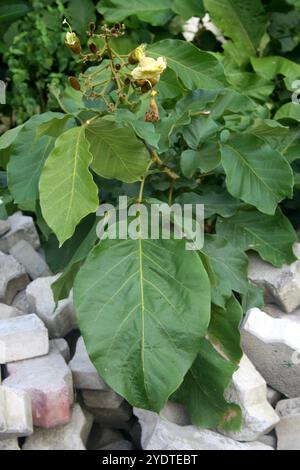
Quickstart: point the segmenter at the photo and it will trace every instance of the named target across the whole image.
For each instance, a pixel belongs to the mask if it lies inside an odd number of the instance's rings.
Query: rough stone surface
[[[0,439],[0,451],[9,450],[21,450],[19,446],[17,438],[7,439],[1,440],[1,436]]]
[[[300,450],[300,398],[295,398],[293,399],[282,400],[277,403],[276,410],[280,417],[280,421],[276,427],[276,432],[278,440],[277,450]]]
[[[27,272],[31,279],[36,279],[39,277],[51,276],[52,274],[48,266],[43,258],[37,251],[33,249],[32,245],[25,240],[21,240],[13,246],[10,250],[10,254],[22,264]]]
[[[112,390],[108,389],[109,390],[83,390],[82,395],[85,405],[89,407],[96,408],[110,408],[114,409],[119,407],[124,400],[122,397]]]
[[[250,256],[248,276],[250,281],[261,287],[264,287],[266,302],[275,303],[288,313],[296,309],[300,304],[300,260],[295,262],[290,265],[286,265],[281,268],[276,268],[260,259],[258,255],[254,254]],[[297,244],[294,249],[296,256],[299,252],[300,244]]]
[[[31,406],[30,398],[27,393],[20,390],[14,390],[1,384],[0,389],[0,438],[5,438],[21,436],[26,436],[33,433],[33,428]]]
[[[142,439],[141,441],[143,450],[273,450],[272,448],[258,442],[244,443],[235,441],[216,432],[205,430],[195,426],[186,426],[182,427],[161,419],[158,414],[152,412],[134,408],[134,413],[139,419],[142,429]]]
[[[27,298],[26,291],[25,289],[17,293],[12,302],[11,305],[12,306],[16,308],[22,312],[22,314],[32,313],[30,306]]]
[[[278,401],[282,398],[282,394],[271,387],[269,386],[267,386],[267,400],[274,409]]]
[[[275,431],[272,431],[272,432],[266,435],[261,436],[258,440],[260,442],[266,445],[272,447],[275,451],[277,448],[277,439]]]
[[[124,430],[128,431],[131,427],[132,423],[132,408],[124,401],[119,407],[114,409],[110,408],[106,409],[104,408],[86,408],[91,412],[94,417],[94,421],[99,424],[103,427],[107,427]]]
[[[48,332],[43,323],[35,314],[27,314],[29,315],[15,317],[0,321],[0,363],[5,364],[9,362],[21,360],[47,354],[49,350]]]
[[[15,244],[21,240],[25,240],[31,244],[34,249],[39,248],[40,244],[39,237],[32,218],[33,217],[25,216],[20,212],[17,212],[7,218],[10,225],[10,230],[5,233],[0,239],[0,251],[7,253],[9,253],[9,251]]]
[[[280,317],[275,318],[256,308],[249,310],[242,327],[242,345],[245,352],[269,385],[283,394],[288,397],[296,397],[300,396],[300,361],[292,360],[300,349],[300,314],[293,314],[289,315],[282,313]]]
[[[66,362],[67,364],[70,360],[70,350],[69,346],[67,342],[64,338],[57,338],[59,339],[54,339],[50,340],[50,347],[54,349],[59,353],[60,353]]]
[[[99,424],[95,423],[92,428],[91,432],[88,439],[87,448],[89,450],[95,450],[113,443],[124,439],[124,437],[120,431],[114,429],[101,427]]]
[[[7,304],[0,303],[0,320],[2,320],[12,318],[17,316],[22,315],[22,312],[18,309],[14,307],[6,305]]]
[[[4,235],[6,233],[10,230],[10,224],[8,220],[0,220],[0,236]]]
[[[93,420],[91,415],[85,411],[82,410],[79,404],[75,404],[72,415],[72,419],[69,423],[63,426],[60,426],[50,430],[41,429],[37,429],[33,435],[26,439],[23,450],[86,450],[85,446],[91,429]]]
[[[56,350],[52,348],[48,355],[37,358],[17,362],[8,364],[7,368],[9,376],[3,382],[3,384],[12,388],[26,391],[31,398],[33,419],[34,425],[46,428],[50,428],[58,425],[67,423],[71,418],[70,407],[73,402],[73,386],[71,373],[63,358]]]
[[[51,284],[58,279],[59,275],[54,276],[39,278],[33,281],[27,286],[26,293],[30,309],[35,312],[44,322],[49,331],[49,336],[52,338],[59,338],[65,336],[76,327],[76,315],[71,296],[67,299],[60,300],[56,306],[51,288]]]
[[[19,291],[25,288],[29,281],[29,279],[24,268],[13,256],[4,254],[5,253],[0,252],[0,302],[7,304],[11,304],[12,300]]]
[[[132,443],[133,442],[131,442],[127,440],[121,440],[116,442],[115,442],[99,448],[96,450],[104,450],[123,451],[128,451],[133,450],[135,449]]]
[[[186,426],[191,424],[191,420],[189,415],[186,409],[183,405],[175,403],[168,401],[165,406],[160,412],[160,417],[180,426]]]
[[[265,381],[246,356],[244,355],[241,360],[239,369],[234,373],[230,387],[226,390],[225,395],[228,402],[233,402],[241,406],[243,417],[243,423],[240,431],[235,432],[220,430],[221,433],[234,439],[240,441],[253,441],[272,430],[279,421],[279,418],[270,404],[267,400],[267,386]]]
[[[73,379],[75,388],[79,389],[98,390],[107,390],[107,386],[98,374],[96,369],[90,360],[82,337],[80,337],[77,342],[76,347],[76,351],[74,356],[70,362],[69,365],[73,375]]]

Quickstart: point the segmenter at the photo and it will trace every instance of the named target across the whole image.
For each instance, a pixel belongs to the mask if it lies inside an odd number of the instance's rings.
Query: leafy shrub
[[[247,282],[248,250],[254,250],[266,261],[278,267],[295,259],[292,247],[297,237],[293,226],[286,215],[299,207],[299,106],[290,102],[293,83],[300,75],[300,64],[280,56],[266,55],[275,47],[296,55],[298,40],[291,29],[292,46],[281,42],[274,32],[274,2],[214,0],[184,2],[189,15],[207,10],[227,40],[223,45],[224,52],[206,52],[183,40],[155,36],[158,41],[148,44],[145,57],[164,60],[147,62],[151,70],[146,73],[141,59],[143,47],[128,55],[134,36],[135,25],[147,22],[157,29],[174,18],[174,10],[182,16],[181,1],[101,1],[97,9],[113,27],[90,28],[87,52],[81,52],[80,61],[91,66],[83,73],[69,78],[70,87],[55,96],[63,112],[46,112],[7,132],[0,140],[0,164],[7,174],[9,191],[16,206],[35,213],[37,223],[44,237],[47,257],[52,269],[64,273],[52,286],[56,299],[64,298],[73,286],[79,324],[91,358],[104,380],[134,406],[160,411],[168,398],[186,404],[194,424],[211,428],[238,429],[242,420],[238,406],[225,402],[224,393],[241,358],[239,328],[243,310],[263,304],[262,292]],[[100,202],[116,204],[119,195],[128,195],[129,206],[138,201],[150,204],[156,201],[205,204],[205,245],[199,252],[187,251],[182,240],[144,240],[140,233],[136,240],[97,240],[96,228],[99,219],[95,214]],[[84,50],[78,36],[70,30],[65,41],[74,52]],[[285,2],[282,15],[297,14],[289,2]],[[122,21],[133,26],[125,36]]]

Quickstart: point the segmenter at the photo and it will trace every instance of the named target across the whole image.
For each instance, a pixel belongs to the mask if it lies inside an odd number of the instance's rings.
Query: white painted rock
[[[79,389],[102,390],[107,390],[107,386],[101,378],[98,373],[95,367],[90,360],[82,337],[80,337],[77,342],[76,347],[76,351],[74,356],[70,362],[69,365],[73,375],[73,379],[75,388]]]
[[[300,315],[290,314],[292,315],[282,314],[280,318],[275,318],[256,308],[248,312],[242,327],[242,346],[244,351],[264,378],[269,385],[287,397],[295,397],[300,396],[300,360],[297,364],[293,359],[295,355],[300,349]]]
[[[281,268],[276,268],[260,259],[260,257],[255,254],[251,254],[249,258],[249,267],[248,274],[249,280],[259,286],[264,288],[266,296],[266,302],[275,303],[285,311],[289,313],[296,309],[300,304],[300,260],[295,262],[290,265],[285,265]],[[295,254],[299,253],[299,248],[300,244],[295,245]]]
[[[0,451],[9,450],[21,450],[19,446],[17,438],[7,439],[1,440],[1,436],[0,439]]]
[[[275,408],[278,401],[283,397],[281,393],[273,389],[272,387],[268,386],[267,387],[267,399],[273,408]]]
[[[84,402],[87,407],[98,408],[109,408],[114,409],[120,406],[124,399],[119,395],[112,390],[108,389],[106,390],[83,390],[82,395]]]
[[[0,321],[6,319],[12,318],[17,316],[22,315],[22,312],[18,309],[14,307],[6,305],[7,304],[0,303]]]
[[[27,314],[29,315],[15,317],[0,321],[0,363],[5,364],[14,361],[19,361],[25,359],[44,355],[48,353],[49,347],[48,332],[43,323],[35,314]]]
[[[29,279],[24,268],[13,256],[4,254],[5,253],[0,252],[0,302],[7,304],[11,304],[12,301],[17,293],[18,292],[26,287],[29,281]]]
[[[280,417],[280,422],[276,425],[276,430],[278,441],[277,450],[300,450],[300,398],[295,398],[293,399],[282,400],[277,403],[276,410]]]
[[[4,235],[6,233],[10,230],[10,224],[8,220],[4,220],[0,219],[0,236]]]
[[[49,331],[49,336],[52,338],[60,338],[65,336],[76,327],[76,316],[71,296],[67,299],[60,300],[56,306],[51,288],[51,284],[55,282],[58,279],[59,275],[54,276],[39,278],[33,281],[27,286],[26,291],[27,299],[31,309],[33,311],[42,319]]]
[[[33,429],[30,395],[20,390],[15,390],[0,384],[0,439],[21,436],[26,436],[32,434]]]
[[[51,276],[52,274],[47,264],[41,255],[34,249],[30,243],[25,240],[21,240],[13,246],[10,250],[10,254],[21,263],[32,280],[36,279],[40,277]]]
[[[37,429],[33,435],[26,439],[23,450],[86,450],[85,446],[91,429],[93,420],[91,415],[85,411],[82,410],[79,404],[75,404],[72,415],[71,421],[67,424],[63,426],[60,426],[50,430],[41,429]]]
[[[72,375],[62,356],[55,349],[51,349],[48,355],[37,358],[17,362],[8,364],[7,368],[9,375],[3,382],[3,384],[13,389],[26,391],[31,398],[33,421],[34,425],[46,428],[51,428],[68,422],[71,416],[70,407],[73,402],[73,390]]]
[[[70,360],[70,350],[69,346],[67,342],[64,338],[56,338],[58,339],[54,339],[50,340],[50,347],[52,348],[62,355],[67,364]]]
[[[275,451],[277,448],[277,439],[275,431],[272,431],[272,432],[266,435],[261,436],[258,440],[260,442],[268,446],[273,448]]]
[[[31,244],[34,249],[39,248],[40,244],[39,237],[32,217],[25,216],[19,211],[8,217],[8,221],[10,225],[10,230],[5,233],[0,239],[0,251],[3,251],[5,253],[9,253],[9,251],[15,244],[21,240],[25,240]]]
[[[28,302],[28,300],[26,295],[26,291],[25,289],[21,291],[17,293],[17,294],[14,298],[11,304],[12,307],[14,307],[22,312],[22,314],[32,313],[32,311]]]
[[[166,420],[162,420],[158,414],[148,411],[134,408],[134,413],[139,419],[140,424],[142,428],[142,438],[141,442],[143,450],[273,450],[273,449],[258,442],[245,443],[241,443],[215,432],[194,426],[179,426]]]
[[[260,436],[266,434],[272,430],[279,421],[279,418],[270,404],[267,400],[267,386],[265,381],[246,356],[245,354],[241,360],[239,369],[233,375],[232,383],[225,393],[225,397],[228,402],[232,402],[240,405],[243,416],[243,422],[241,430],[237,432],[218,430],[223,434],[239,441],[251,441],[258,440]]]

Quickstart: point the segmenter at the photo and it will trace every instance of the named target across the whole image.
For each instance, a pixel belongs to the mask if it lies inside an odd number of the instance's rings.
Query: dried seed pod
[[[80,91],[81,87],[79,82],[77,78],[73,76],[72,76],[68,78],[69,83],[72,88],[78,91]]]
[[[115,70],[118,71],[121,69],[121,65],[118,63],[117,62],[114,66]]]
[[[150,81],[146,81],[144,85],[141,88],[142,93],[147,93],[152,87],[151,88],[151,83],[148,82]]]
[[[89,31],[92,35],[94,33],[96,29],[96,25],[95,22],[90,22],[89,25]]]
[[[98,49],[95,43],[90,43],[89,46],[90,51],[94,54],[96,54],[98,50]]]
[[[124,81],[124,83],[127,87],[131,82],[131,81],[129,77],[126,77]]]

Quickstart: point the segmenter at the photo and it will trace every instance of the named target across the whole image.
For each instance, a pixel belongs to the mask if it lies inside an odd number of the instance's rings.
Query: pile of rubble
[[[249,310],[242,326],[242,341],[245,354],[226,394],[227,399],[239,404],[243,411],[243,426],[239,432],[212,431],[192,426],[188,414],[182,406],[169,402],[160,414],[130,407],[128,403],[105,384],[90,361],[82,338],[76,326],[76,318],[71,295],[55,304],[50,285],[58,278],[49,269],[40,250],[40,241],[32,219],[19,212],[0,223],[0,450],[129,450],[142,448],[146,450],[259,449],[300,449],[300,307],[300,261],[278,270],[251,255],[249,277],[252,282],[264,287],[268,304],[264,312],[257,309]]]

